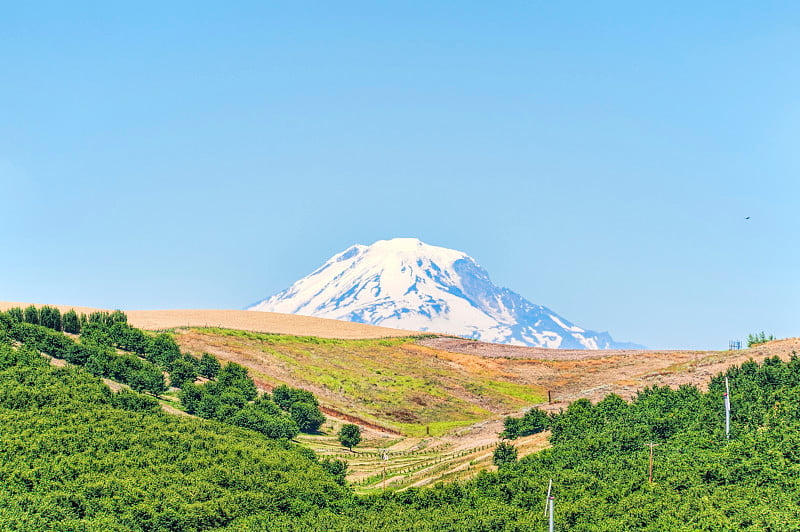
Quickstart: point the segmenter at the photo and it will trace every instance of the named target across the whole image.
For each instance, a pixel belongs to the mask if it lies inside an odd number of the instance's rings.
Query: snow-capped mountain
[[[642,346],[615,342],[608,333],[589,331],[575,325],[546,307],[531,303],[516,293],[491,283],[488,273],[464,252],[428,245],[412,237],[378,241],[370,246],[356,245],[334,256],[321,267],[283,291],[248,308],[252,310],[296,314],[343,320],[404,329],[452,334],[489,342],[543,347],[589,349],[636,348]]]

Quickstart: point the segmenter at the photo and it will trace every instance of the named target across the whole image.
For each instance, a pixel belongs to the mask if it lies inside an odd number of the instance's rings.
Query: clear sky
[[[0,35],[0,196],[4,225],[0,235],[0,300],[127,308],[241,308],[288,286],[349,245],[406,235],[467,252],[489,271],[493,280],[583,326],[653,347],[726,348],[728,341],[761,330],[783,337],[800,335],[800,30],[800,5],[796,2],[196,2],[142,2],[20,2],[4,4]]]

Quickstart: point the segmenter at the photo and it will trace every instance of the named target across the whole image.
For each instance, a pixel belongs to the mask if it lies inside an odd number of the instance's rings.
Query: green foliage
[[[217,377],[217,382],[221,388],[236,389],[243,395],[246,401],[254,400],[258,393],[255,384],[248,375],[248,370],[243,366],[229,361],[220,371]]]
[[[319,403],[315,396],[310,392],[306,390],[296,388],[292,388],[286,385],[280,385],[273,389],[272,396],[272,400],[283,410],[290,412],[292,418],[299,426],[301,431],[307,433],[316,433],[325,421],[325,417],[319,407]]]
[[[247,399],[246,368],[232,366],[221,379],[199,386],[187,382],[180,394],[187,411],[227,422],[181,419],[160,412],[155,399],[128,391],[114,394],[95,377],[79,367],[52,368],[41,353],[78,361],[102,375],[127,375],[155,365],[131,354],[121,355],[95,331],[79,342],[50,329],[22,322],[5,312],[0,315],[0,530],[156,531],[243,530],[541,530],[547,527],[541,511],[548,479],[553,479],[558,531],[606,530],[794,530],[800,520],[800,360],[795,355],[787,363],[774,356],[758,364],[751,360],[712,378],[705,393],[692,386],[644,388],[629,404],[613,394],[596,404],[575,400],[565,411],[546,417],[536,413],[505,426],[519,433],[544,424],[551,429],[551,448],[513,462],[513,445],[503,441],[499,471],[479,474],[474,480],[357,498],[341,486],[347,467],[335,459],[317,462],[312,451],[301,451],[289,441],[300,429],[289,413],[265,395]],[[725,376],[730,381],[732,412],[730,441],[725,439],[723,400]],[[350,449],[361,439],[358,425],[345,425],[339,440]],[[311,402],[283,400],[294,395],[289,388],[276,395],[289,409]],[[649,444],[654,442],[654,483],[648,483]]]
[[[127,315],[119,310],[115,310],[110,313],[106,311],[98,311],[90,313],[86,320],[88,323],[92,323],[110,327],[117,323],[127,323]],[[81,316],[83,322],[83,313]]]
[[[226,386],[217,382],[213,382],[202,385],[197,385],[190,383],[185,383],[179,396],[187,412],[205,418],[218,420],[259,432],[271,438],[293,438],[299,433],[298,424],[266,397],[258,397],[254,403],[249,404],[239,388]]]
[[[316,406],[318,406],[318,402],[311,392],[296,388],[292,388],[286,385],[280,385],[273,389],[272,396],[273,401],[285,410],[290,410],[292,405],[298,402],[302,402]]]
[[[62,319],[64,332],[75,334],[79,334],[81,330],[81,324],[77,314],[73,309],[72,309],[64,314]]]
[[[325,417],[322,413],[317,405],[301,402],[295,402],[290,409],[290,413],[291,417],[299,427],[299,430],[305,433],[316,433],[325,421]]]
[[[165,369],[170,367],[175,360],[181,357],[180,349],[171,334],[167,333],[160,333],[151,341],[147,347],[144,355],[146,359]]]
[[[538,409],[534,408],[527,411],[522,418],[505,417],[504,422],[504,430],[500,435],[501,438],[511,439],[539,433],[547,429],[549,423],[549,419],[546,413]]]
[[[22,309],[19,307],[14,307],[9,309],[6,313],[9,318],[16,322],[20,322],[24,321],[24,315]]]
[[[24,321],[30,324],[37,325],[40,323],[39,318],[39,312],[34,305],[30,305],[25,309],[24,314]]]
[[[102,346],[113,347],[114,345],[114,341],[111,335],[109,327],[101,323],[95,322],[88,322],[82,325],[80,339],[82,343],[91,344]]]
[[[114,394],[111,398],[111,405],[116,408],[137,412],[157,412],[161,410],[160,403],[155,398],[128,390],[123,389]]]
[[[299,429],[297,425],[294,421],[283,416],[276,416],[270,415],[253,405],[246,405],[235,412],[229,421],[234,425],[250,429],[263,434],[271,438],[282,438],[291,439],[297,436]]]
[[[53,368],[35,351],[0,345],[0,447],[3,457],[0,467],[0,530],[113,531],[153,531],[248,530],[245,520],[256,514],[263,523],[273,523],[285,517],[307,515],[316,510],[331,509],[337,511],[348,505],[352,495],[310,455],[296,446],[263,437],[255,433],[216,423],[165,415],[158,410],[155,400],[127,391],[114,394],[95,377],[78,368]]]
[[[197,377],[197,372],[194,364],[188,361],[184,358],[181,358],[174,361],[170,370],[170,385],[180,388],[186,383],[193,383]]]
[[[143,357],[151,346],[151,341],[147,334],[139,329],[132,327],[125,322],[120,321],[110,326],[105,328],[114,346],[122,350],[132,352]]]
[[[747,340],[747,344],[748,348],[766,343],[775,340],[774,336],[771,334],[767,336],[763,330],[759,333],[755,334],[749,334]]]
[[[518,453],[515,446],[505,441],[501,441],[494,450],[493,455],[493,463],[499,468],[503,468],[516,462]]]
[[[338,441],[345,447],[351,450],[360,443],[362,439],[360,426],[353,424],[344,424],[338,434]]]
[[[347,462],[337,459],[324,458],[320,463],[324,470],[334,478],[336,482],[343,486],[346,484],[346,476],[348,467]]]
[[[56,308],[46,305],[39,310],[39,324],[45,327],[58,331],[62,331],[62,319],[60,311]]]
[[[220,364],[216,357],[208,353],[203,353],[199,362],[198,370],[199,374],[207,378],[212,379],[217,376],[221,368]]]

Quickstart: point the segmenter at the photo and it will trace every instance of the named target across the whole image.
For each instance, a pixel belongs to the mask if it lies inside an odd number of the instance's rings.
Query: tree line
[[[70,363],[82,366],[95,375],[106,377],[130,386],[133,390],[159,396],[170,386],[181,389],[179,399],[188,413],[250,429],[274,438],[294,438],[300,432],[314,433],[326,422],[315,396],[307,391],[282,385],[269,393],[260,394],[246,367],[230,362],[223,367],[217,358],[205,352],[199,358],[183,351],[170,333],[150,334],[128,324],[127,316],[120,310],[77,315],[72,309],[63,316],[77,316],[79,336],[77,340],[59,331],[65,322],[56,308],[44,306],[39,309],[32,305],[24,310],[15,308],[0,314],[10,337],[25,346]],[[206,382],[198,382],[198,377],[203,377]]]

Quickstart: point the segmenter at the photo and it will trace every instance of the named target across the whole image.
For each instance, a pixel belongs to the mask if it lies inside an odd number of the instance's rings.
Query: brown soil
[[[181,327],[217,327],[259,332],[341,339],[365,339],[410,336],[420,335],[419,332],[388,328],[336,320],[286,314],[238,310],[125,310],[132,326],[148,330],[160,330]],[[59,309],[62,313],[73,309],[79,313],[89,313],[103,309],[65,305],[50,305]],[[0,312],[13,307],[25,308],[31,303],[7,302],[0,302]]]
[[[677,387],[683,384],[696,385],[702,389],[706,387],[711,377],[733,365],[738,365],[750,359],[759,362],[768,357],[777,356],[787,361],[792,353],[800,350],[800,337],[774,341],[748,349],[738,351],[618,350],[590,351],[534,348],[483,343],[455,338],[436,337],[417,342],[440,351],[450,352],[451,356],[473,358],[476,364],[485,364],[490,361],[500,365],[493,369],[515,374],[522,382],[542,385],[551,391],[552,402],[538,407],[548,409],[563,408],[572,401],[582,398],[596,401],[613,392],[629,400],[642,388],[653,385]]]

